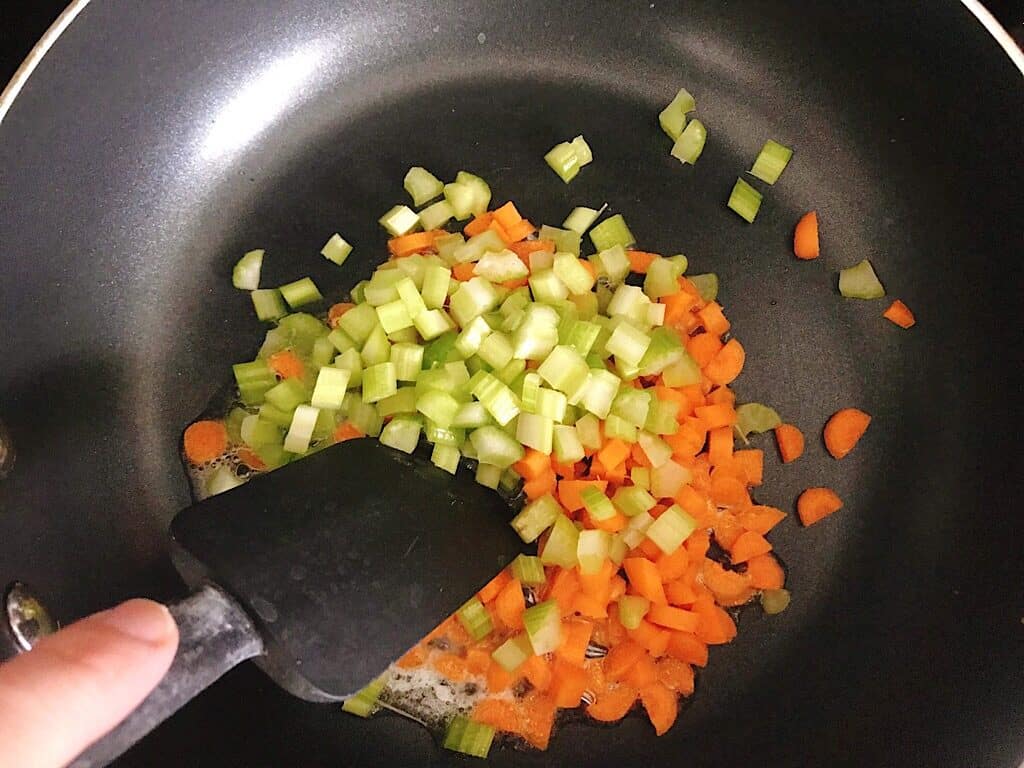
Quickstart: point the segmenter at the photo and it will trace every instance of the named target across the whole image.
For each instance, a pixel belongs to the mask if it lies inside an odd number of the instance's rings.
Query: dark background
[[[67,4],[66,0],[33,0],[14,2],[8,0],[0,19],[0,91],[10,78],[34,44]],[[992,0],[985,4],[1023,48],[1024,46],[1024,0]]]

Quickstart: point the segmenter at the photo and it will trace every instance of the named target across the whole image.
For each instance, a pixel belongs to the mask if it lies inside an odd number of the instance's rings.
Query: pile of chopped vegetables
[[[273,322],[256,359],[233,366],[239,402],[223,420],[200,420],[185,431],[183,452],[201,480],[200,495],[218,493],[337,442],[368,436],[406,454],[428,444],[432,462],[446,472],[473,471],[479,484],[507,491],[521,488],[525,505],[510,523],[537,555],[521,556],[343,708],[365,718],[382,706],[411,713],[401,695],[419,679],[446,685],[442,718],[445,748],[484,757],[499,731],[540,749],[547,748],[559,709],[581,709],[596,722],[617,722],[639,703],[659,736],[676,722],[679,698],[694,692],[694,668],[708,664],[710,646],[729,643],[737,632],[732,610],[756,600],[769,615],[786,610],[785,572],[766,536],[787,514],[750,496],[762,482],[763,450],[749,445],[749,435],[773,431],[782,462],[796,461],[804,452],[804,434],[763,403],[738,403],[730,387],[743,370],[746,353],[717,299],[718,279],[714,274],[689,275],[687,258],[642,252],[621,213],[599,220],[606,208],[575,207],[560,227],[533,225],[511,202],[492,208],[488,183],[464,170],[448,185],[417,166],[404,179],[415,208],[397,204],[379,220],[390,235],[388,260],[321,318],[298,310],[323,298],[309,277],[275,288],[259,287],[264,251],[250,251],[235,265],[234,286],[249,291],[258,319]],[[695,164],[707,137],[703,124],[685,117],[696,105],[684,88],[658,118],[680,161]],[[851,407],[835,413],[824,429],[825,446],[836,459],[847,455],[867,429],[871,416]],[[544,159],[567,184],[594,156],[580,136],[555,146]],[[798,498],[797,513],[806,526],[843,507],[829,488],[810,488]],[[842,295],[867,298],[885,294],[866,260],[840,275]],[[793,152],[768,141],[749,173],[771,185],[778,179]],[[819,256],[817,216],[811,211],[797,225],[793,251],[802,260]],[[728,206],[752,223],[762,196],[741,178]],[[335,233],[320,253],[340,267],[353,247]],[[898,301],[885,315],[906,328],[914,319]],[[445,230],[454,219],[462,231]]]

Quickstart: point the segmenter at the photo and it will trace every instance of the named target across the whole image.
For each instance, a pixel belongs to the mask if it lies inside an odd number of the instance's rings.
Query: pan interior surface
[[[189,499],[177,459],[179,433],[223,384],[230,363],[252,358],[262,334],[246,296],[230,287],[231,264],[247,249],[266,248],[265,285],[311,275],[327,297],[339,297],[385,256],[378,216],[406,198],[400,183],[409,165],[423,165],[445,180],[464,168],[489,180],[497,204],[511,198],[532,221],[558,224],[576,204],[621,211],[645,250],[687,254],[693,271],[719,274],[722,301],[749,358],[735,389],[743,400],[768,402],[809,435],[805,458],[783,469],[771,454],[758,500],[788,510],[804,487],[830,484],[846,502],[842,512],[806,531],[788,519],[772,535],[795,599],[781,617],[745,610],[736,642],[715,650],[674,730],[658,740],[641,716],[608,730],[572,721],[560,727],[547,754],[494,750],[493,765],[831,765],[1018,765],[1024,756],[1024,553],[1010,486],[1022,467],[1008,436],[1020,390],[1019,277],[1023,102],[1020,74],[964,8],[953,2],[917,9],[870,2],[842,8],[816,3],[370,3],[237,6],[170,0],[129,16],[102,2],[86,7],[35,72],[0,128],[0,168],[3,174],[0,410],[19,450],[18,468],[0,487],[0,582],[22,577],[47,595],[63,620],[141,591],[166,596],[179,589],[163,549],[167,522]],[[459,763],[416,725],[388,715],[364,721],[290,698],[253,670],[242,668],[124,757],[127,766],[398,765]],[[730,190],[769,137],[796,149],[794,159],[750,226],[724,208]],[[693,92],[710,138],[695,168],[677,163],[655,117],[681,85]],[[889,292],[916,310],[918,326],[904,333],[880,317],[888,302],[844,301],[836,291],[836,272],[869,257]],[[875,420],[856,452],[838,464],[825,453],[817,428],[844,406],[863,407]],[[542,162],[548,148],[583,132],[596,159],[566,186]],[[791,255],[792,226],[811,208],[821,220],[823,255],[816,263],[799,263]],[[335,230],[356,246],[340,271],[317,253]]]

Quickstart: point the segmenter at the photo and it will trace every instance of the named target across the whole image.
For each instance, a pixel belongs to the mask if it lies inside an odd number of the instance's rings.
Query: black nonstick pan
[[[770,461],[760,499],[788,510],[803,487],[830,483],[847,502],[842,512],[806,531],[787,520],[773,537],[788,566],[793,605],[778,618],[746,611],[735,643],[716,649],[675,729],[658,739],[641,716],[607,730],[572,721],[559,728],[547,753],[494,750],[494,765],[1018,766],[1024,757],[1024,526],[1016,497],[1020,482],[1021,304],[1024,90],[1021,65],[979,21],[974,3],[672,2],[223,2],[85,2],[24,82],[0,102],[0,415],[18,458],[0,488],[0,582],[29,581],[63,622],[133,594],[179,597],[184,591],[165,554],[167,522],[190,498],[176,453],[181,431],[224,383],[228,362],[251,359],[262,331],[230,283],[231,264],[250,247],[268,249],[267,280],[276,284],[309,272],[325,292],[341,295],[382,257],[377,218],[402,197],[401,178],[410,165],[421,164],[446,177],[470,168],[533,218],[557,223],[574,205],[610,202],[649,251],[686,253],[693,265],[720,274],[723,302],[750,358],[736,389],[743,399],[766,401],[808,428],[841,406],[856,404],[875,416],[869,435],[841,465],[829,458],[812,428],[806,458],[785,469]],[[124,766],[456,765],[466,760],[440,750],[421,727],[389,715],[365,721],[288,697],[252,668],[232,673],[122,759]],[[724,208],[730,189],[769,137],[795,148],[794,159],[750,226]],[[656,113],[683,84],[695,94],[710,137],[697,167],[681,167],[657,126]],[[869,257],[889,291],[915,308],[919,325],[905,333],[881,319],[881,303],[838,301],[835,271]],[[584,131],[596,158],[568,187],[540,159],[554,143]],[[812,207],[822,222],[823,257],[809,270],[791,258],[792,225]],[[343,271],[315,255],[328,233],[343,231],[357,249]]]

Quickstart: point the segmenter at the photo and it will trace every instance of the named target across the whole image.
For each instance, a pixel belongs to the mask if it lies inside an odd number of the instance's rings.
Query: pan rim
[[[35,44],[0,94],[0,125],[28,80],[47,54],[71,24],[89,4],[92,0],[73,0],[69,4]],[[999,45],[1016,68],[1024,75],[1024,52],[997,19],[982,5],[981,0],[960,0]]]

